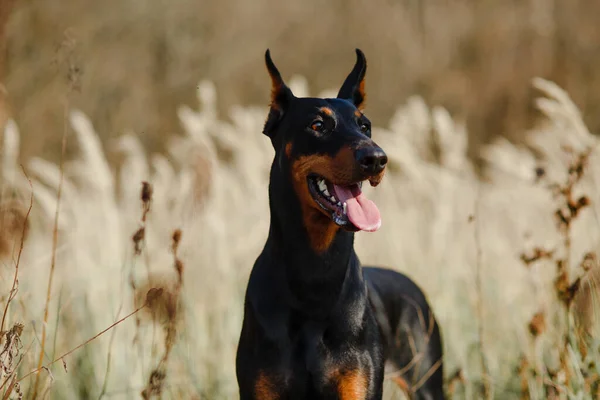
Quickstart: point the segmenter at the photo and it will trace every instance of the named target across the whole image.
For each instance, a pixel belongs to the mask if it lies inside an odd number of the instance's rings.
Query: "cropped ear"
[[[290,103],[294,96],[292,92],[283,81],[279,72],[271,58],[269,49],[267,49],[265,55],[266,66],[272,81],[271,98],[270,111],[264,126],[263,133],[273,139],[274,131],[275,127],[284,115],[287,110]]]
[[[364,80],[367,66],[366,59],[363,53],[360,49],[356,49],[357,58],[353,69],[348,76],[342,86],[337,96],[339,98],[352,101],[355,106],[360,109],[363,107],[366,97],[364,86]]]

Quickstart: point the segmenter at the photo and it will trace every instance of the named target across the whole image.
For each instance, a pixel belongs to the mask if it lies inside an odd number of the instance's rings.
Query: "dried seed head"
[[[142,215],[141,219],[142,223],[145,223],[148,214],[150,210],[153,190],[151,185],[147,182],[143,181],[142,184],[141,196],[142,204]]]
[[[151,184],[145,181],[142,182],[141,199],[143,203],[148,203],[152,200],[153,189]]]
[[[180,311],[182,304],[180,298],[179,279],[171,274],[167,275],[157,275],[155,274],[150,276],[150,280],[140,285],[135,293],[136,299],[136,304],[141,304],[145,297],[147,305],[142,313],[138,314],[143,321],[148,321],[162,323],[166,322],[179,321],[182,315]]]
[[[531,255],[522,254],[520,257],[525,264],[527,266],[539,260],[544,259],[551,259],[556,251],[552,250],[548,250],[536,247]]]
[[[587,196],[583,196],[578,199],[578,202],[577,202],[580,208],[583,207],[590,205],[591,202]]]
[[[566,272],[564,271],[559,274],[555,281],[555,290],[556,288],[558,298],[562,301],[567,308],[570,307],[573,300],[579,289],[581,281],[581,278],[577,278],[572,284],[569,284],[568,276]]]
[[[164,289],[162,288],[152,288],[147,291],[146,298],[146,302],[145,302],[149,307],[153,307],[153,305],[155,305],[157,300],[162,296]]]
[[[134,241],[134,246],[135,254],[137,255],[141,254],[141,250],[142,250],[141,246],[141,242],[142,242],[145,236],[145,229],[146,228],[142,227],[136,231],[132,237],[133,243]]]
[[[24,325],[20,323],[15,323],[12,328],[12,330],[15,335],[20,337],[22,335],[24,327]]]
[[[173,232],[172,239],[172,250],[175,254],[176,253],[180,242],[181,241],[182,233],[181,229],[177,229]]]
[[[528,325],[529,333],[535,338],[537,337],[545,331],[546,327],[545,314],[540,311],[535,314],[531,319]]]
[[[535,170],[535,174],[537,179],[540,179],[545,176],[546,172],[544,168],[542,167],[536,167]]]
[[[585,168],[587,165],[589,155],[589,151],[582,152],[584,153],[577,154],[577,157],[569,167],[568,172],[572,179],[572,183],[579,181],[582,177],[584,173]]]
[[[151,372],[148,382],[144,390],[141,392],[141,396],[145,399],[149,399],[153,396],[160,396],[166,379],[166,371],[162,368],[158,367]]]
[[[22,395],[16,381],[16,370],[19,365],[19,361],[22,356],[20,352],[22,348],[21,335],[23,331],[23,325],[19,323],[15,323],[9,330],[0,333],[0,342],[3,342],[0,353],[0,370],[5,378],[4,383],[10,382],[12,376],[12,381],[6,390],[9,394],[13,391],[17,394],[16,398],[21,399]]]

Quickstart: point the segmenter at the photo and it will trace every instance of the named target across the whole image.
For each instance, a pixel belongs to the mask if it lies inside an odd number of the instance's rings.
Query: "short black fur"
[[[384,369],[416,399],[444,399],[441,337],[437,323],[422,291],[405,275],[386,269],[362,267],[353,247],[355,226],[346,220],[332,222],[333,211],[319,208],[306,183],[316,171],[337,184],[352,185],[364,181],[379,184],[388,157],[371,139],[370,122],[359,109],[365,99],[364,84],[366,61],[363,53],[357,49],[357,62],[335,99],[297,98],[285,84],[267,51],[265,57],[272,84],[271,108],[263,130],[275,148],[269,183],[270,229],[266,243],[251,272],[245,298],[244,319],[237,352],[236,370],[241,400],[302,399],[381,399]]]

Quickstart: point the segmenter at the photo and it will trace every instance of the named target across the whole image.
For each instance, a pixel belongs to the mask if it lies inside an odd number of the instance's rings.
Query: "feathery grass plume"
[[[528,372],[521,371],[522,375],[528,375],[534,378],[536,390],[547,396],[562,396],[568,393],[578,393],[581,389],[577,383],[577,377],[583,373],[587,375],[594,372],[595,366],[590,369],[573,359],[575,330],[572,325],[573,318],[571,305],[579,290],[581,280],[588,272],[585,267],[578,271],[572,267],[573,247],[573,225],[577,222],[581,209],[590,206],[589,198],[579,190],[591,155],[597,146],[597,140],[591,136],[581,121],[581,117],[576,107],[562,90],[550,82],[538,79],[533,84],[548,97],[537,100],[537,105],[557,128],[567,130],[572,133],[566,142],[562,144],[564,173],[555,172],[555,180],[545,174],[535,173],[552,192],[557,207],[554,213],[558,242],[552,250],[536,247],[531,255],[522,254],[521,259],[529,268],[532,263],[547,261],[555,264],[556,270],[553,284],[555,296],[547,307],[547,312],[542,311],[535,314],[529,323],[528,327],[534,341],[532,345],[539,348],[538,338],[545,333],[553,335],[549,339],[551,347],[541,348],[544,355],[549,356],[555,360],[541,368],[539,359],[534,361],[535,368]],[[553,331],[546,329],[548,317],[552,321]],[[530,389],[528,385],[526,395],[531,396]],[[538,358],[534,351],[531,356]]]

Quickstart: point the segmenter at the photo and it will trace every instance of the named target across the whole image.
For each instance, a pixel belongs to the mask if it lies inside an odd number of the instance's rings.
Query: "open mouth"
[[[367,198],[362,192],[362,182],[358,182],[350,185],[336,185],[317,175],[312,175],[307,178],[309,190],[313,198],[322,209],[330,214],[333,221],[338,225],[345,229],[353,231],[362,230],[372,232],[377,230],[381,225],[381,219],[379,211],[375,203]]]

